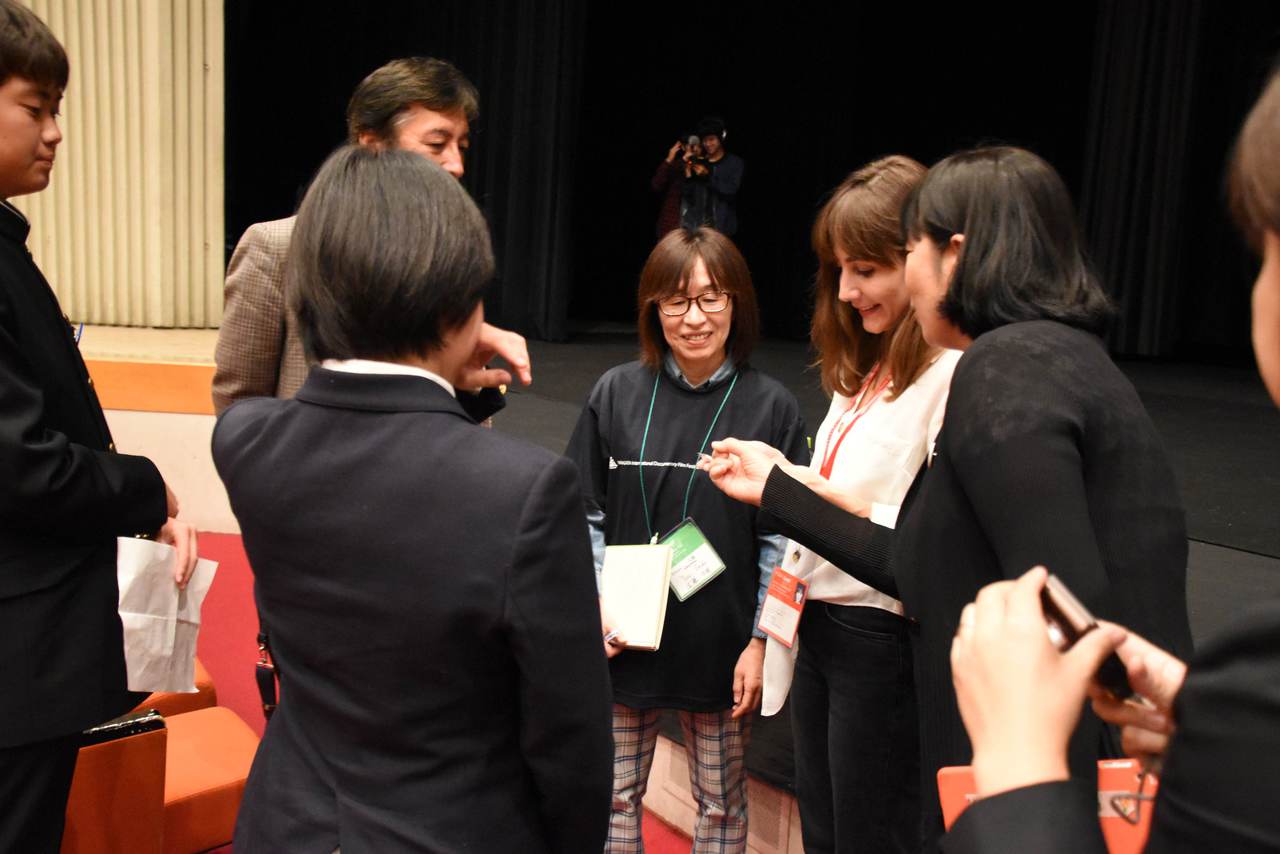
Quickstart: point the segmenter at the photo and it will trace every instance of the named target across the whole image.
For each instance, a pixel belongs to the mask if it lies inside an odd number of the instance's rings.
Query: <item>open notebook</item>
[[[628,649],[655,650],[660,646],[668,598],[672,549],[668,544],[652,545],[624,545],[607,547],[601,581],[601,595],[604,607],[625,640]]]

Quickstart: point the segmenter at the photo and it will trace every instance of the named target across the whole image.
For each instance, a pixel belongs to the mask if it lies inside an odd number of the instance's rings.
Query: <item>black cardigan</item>
[[[1191,650],[1185,599],[1186,533],[1177,488],[1161,442],[1134,389],[1108,357],[1099,338],[1048,320],[1011,324],[978,337],[958,363],[932,465],[918,476],[902,506],[897,532],[877,531],[869,521],[825,508],[818,496],[772,479],[762,503],[784,532],[828,558],[853,576],[902,600],[907,616],[918,622],[915,662],[921,724],[921,771],[927,834],[942,832],[934,775],[941,766],[969,764],[972,752],[956,706],[949,668],[949,650],[961,610],[986,583],[1018,576],[1037,563],[1050,567],[1097,615],[1120,622],[1181,657]],[[1101,734],[1098,720],[1087,713],[1073,741],[1072,768],[1091,779]]]

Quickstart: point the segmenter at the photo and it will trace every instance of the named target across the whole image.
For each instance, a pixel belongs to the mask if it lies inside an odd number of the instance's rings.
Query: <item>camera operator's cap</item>
[[[722,118],[715,116],[708,116],[701,119],[696,126],[696,132],[699,137],[713,136],[717,136],[723,139],[727,136],[726,126]]]

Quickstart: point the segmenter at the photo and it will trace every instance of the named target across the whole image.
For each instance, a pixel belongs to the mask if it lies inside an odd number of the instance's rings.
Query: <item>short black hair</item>
[[[726,134],[726,126],[724,120],[718,116],[706,116],[699,121],[696,127],[696,133],[701,138],[708,136],[715,136],[723,138]]]
[[[300,207],[292,235],[286,269],[289,306],[296,316],[304,349],[311,360],[363,358],[384,360],[424,355],[441,346],[444,334],[463,325],[475,310],[495,270],[489,233],[484,219],[459,182],[425,157],[397,150],[347,145],[332,153],[319,170]]]
[[[27,79],[41,86],[54,87],[60,92],[66,88],[69,77],[69,62],[63,47],[42,20],[25,6],[13,0],[0,0],[0,85],[15,76]]]
[[[407,109],[416,103],[436,113],[461,111],[470,122],[477,118],[479,110],[479,96],[475,87],[451,62],[431,57],[408,57],[390,61],[369,74],[357,87],[351,97],[347,109],[348,142],[357,143],[361,133],[372,133],[379,141],[388,142],[394,138],[396,119]]]
[[[942,250],[957,233],[965,237],[939,312],[971,339],[1005,324],[1043,318],[1101,334],[1113,318],[1113,307],[1085,257],[1069,193],[1053,166],[1028,150],[1006,146],[992,146],[956,153],[936,163],[904,204],[901,220],[907,244],[926,236]]]

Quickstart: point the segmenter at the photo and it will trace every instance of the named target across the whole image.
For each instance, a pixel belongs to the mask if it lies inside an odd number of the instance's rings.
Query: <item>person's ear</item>
[[[365,130],[358,133],[357,140],[359,145],[375,149],[379,149],[385,146],[379,136],[374,132],[370,130]]]
[[[948,241],[941,254],[941,271],[943,280],[949,285],[954,269],[962,251],[965,238],[963,234],[953,234]]]

